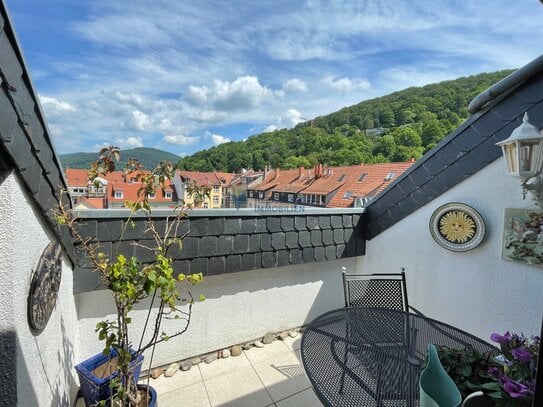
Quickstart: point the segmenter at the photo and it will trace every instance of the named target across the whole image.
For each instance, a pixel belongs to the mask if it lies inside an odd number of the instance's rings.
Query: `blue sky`
[[[408,1],[368,0],[346,1],[262,1],[82,0],[7,0],[7,4],[58,152],[95,151],[103,145],[114,144],[124,148],[143,146],[163,149],[181,156],[231,140],[241,140],[264,131],[293,126],[302,121],[393,91],[487,71],[520,67],[539,55],[543,38],[543,5],[537,0],[448,1],[412,0]]]

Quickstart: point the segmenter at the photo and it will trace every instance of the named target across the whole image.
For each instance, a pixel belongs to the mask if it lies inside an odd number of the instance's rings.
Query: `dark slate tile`
[[[134,240],[139,239],[143,237],[147,228],[147,224],[146,220],[142,219],[136,219],[131,222],[124,222],[123,229],[122,233],[120,237],[121,240]]]
[[[410,197],[416,201],[419,208],[423,206],[430,201],[431,197],[428,196],[425,191],[421,188],[413,192]]]
[[[272,246],[274,250],[279,250],[284,249],[286,248],[285,233],[282,232],[272,233]]]
[[[524,83],[518,88],[514,90],[515,96],[524,102],[531,103],[537,102],[542,100],[541,88],[543,87],[543,73],[539,73]]]
[[[315,255],[315,249],[312,247],[309,247],[302,249],[302,257],[303,263],[310,263],[315,261],[314,257]]]
[[[209,227],[209,219],[207,218],[192,218],[190,222],[190,226],[191,230],[190,232],[190,236],[204,236],[207,234]]]
[[[326,260],[325,249],[325,247],[315,247],[314,250],[314,259],[317,263],[318,262]],[[335,252],[335,246],[331,246],[333,249]]]
[[[357,244],[356,240],[352,240],[347,243],[346,248],[344,253],[344,257],[353,257],[357,255],[356,251],[357,245]]]
[[[267,219],[264,217],[258,217],[256,220],[256,228],[255,232],[258,233],[263,233],[267,232]]]
[[[209,220],[209,224],[207,233],[208,235],[217,236],[222,235],[224,232],[225,219],[223,218],[210,218]]]
[[[233,249],[234,253],[246,253],[248,252],[249,244],[249,235],[236,235],[235,237],[234,235],[234,240]]]
[[[424,161],[421,166],[423,166],[430,176],[434,176],[438,174],[446,168],[448,164],[444,162],[440,158],[440,154],[435,154]],[[409,192],[408,190],[406,195],[413,192],[416,187],[413,183],[410,183],[411,187]],[[401,186],[402,189],[405,193],[405,189]]]
[[[97,220],[86,220],[84,221],[79,221],[75,223],[75,227],[76,231],[80,234],[83,239],[92,239],[89,241],[96,241],[97,233]]]
[[[0,110],[2,113],[2,120],[0,120],[0,139],[7,143],[11,143],[14,139],[14,133],[18,131],[20,132],[20,129],[18,129],[18,118],[5,92],[0,92]],[[30,146],[28,146],[28,151],[30,151]]]
[[[352,218],[353,225],[354,227],[358,227],[360,222],[363,218],[360,214],[353,214],[353,220]]]
[[[289,260],[290,264],[299,264],[303,263],[302,254],[302,250],[300,249],[292,249],[294,250],[290,250],[290,255],[289,253],[290,258]]]
[[[306,216],[303,216],[299,215],[294,218],[295,220],[295,229],[298,231],[306,230],[307,228],[306,220]]]
[[[115,241],[120,239],[123,228],[125,224],[122,220],[107,220],[101,219],[97,221],[97,236],[100,241]]]
[[[292,217],[281,217],[281,227],[284,232],[290,232],[295,230],[294,223],[294,218]]]
[[[348,228],[344,229],[344,235],[343,237],[345,242],[347,242],[347,243],[354,239],[355,239],[354,232],[355,230],[352,228]]]
[[[401,190],[403,195],[406,196],[411,194],[417,187],[409,177],[406,177],[401,180],[395,187],[400,189]]]
[[[155,261],[156,257],[155,253],[153,249],[156,245],[156,242],[153,240],[142,240],[137,243],[134,247],[134,253],[135,257],[137,257],[140,262],[145,263],[150,263]]]
[[[336,246],[334,245],[330,245],[332,246],[326,246],[325,249],[325,256],[327,260],[332,260],[337,258],[336,255]]]
[[[191,273],[203,273],[204,275],[208,275],[208,270],[209,262],[208,258],[198,258],[191,260],[190,269]]]
[[[279,267],[283,267],[289,265],[289,251],[287,250],[278,250],[277,253],[276,259],[278,268]]]
[[[322,240],[324,245],[331,245],[334,243],[333,238],[333,230],[323,230],[322,233]]]
[[[319,229],[319,217],[315,216],[307,216],[306,220],[307,224],[307,228],[310,230],[314,230]]]
[[[198,252],[198,257],[210,257],[216,255],[217,251],[217,237],[213,236],[204,236],[206,237],[200,238]]]
[[[281,225],[281,217],[275,216],[269,216],[267,219],[267,228],[270,233],[282,232]]]
[[[40,183],[39,188],[37,193],[33,195],[35,200],[37,204],[41,209],[43,213],[46,213],[56,206],[57,202],[53,195],[53,191],[51,187],[46,179],[42,177]]]
[[[335,245],[344,243],[344,230],[342,229],[334,229],[333,232],[333,238]]]
[[[432,178],[432,176],[423,165],[419,167],[414,171],[407,177],[414,185],[419,186],[425,184],[428,180]],[[391,205],[395,203],[395,201],[391,201],[390,204]]]
[[[299,247],[298,240],[298,232],[287,232],[286,235],[286,247],[290,249],[297,248]]]
[[[299,244],[302,247],[307,247],[311,246],[311,239],[310,232],[308,231],[300,231],[299,234],[298,238]]]
[[[357,239],[356,252],[356,254],[357,256],[364,255],[366,251],[366,241],[367,240],[359,238],[361,239]]]
[[[31,193],[31,194],[35,194],[38,192],[40,183],[42,178],[42,168],[31,154],[26,160],[24,169],[21,169],[20,174],[22,177]]]
[[[221,274],[225,272],[225,257],[223,256],[216,256],[218,257],[213,257],[209,258],[208,269],[208,275],[216,275]]]
[[[255,218],[242,218],[241,221],[241,233],[244,234],[254,234],[257,228],[257,219]]]
[[[465,153],[477,148],[485,139],[480,137],[477,135],[470,132],[464,132],[460,134],[460,135],[453,139],[452,144],[455,145],[458,150]]]
[[[188,236],[188,235],[190,231],[190,219],[186,218],[185,219],[181,219],[176,227],[174,227],[175,231],[174,231],[176,236],[179,237],[183,237]]]
[[[240,271],[252,270],[256,268],[257,267],[255,263],[256,259],[256,255],[254,253],[251,253],[247,254],[243,254],[241,257]],[[260,264],[258,264],[258,267],[260,267]]]
[[[343,215],[342,217],[343,221],[343,225],[345,228],[349,228],[353,227],[353,219],[352,215]]]
[[[343,227],[342,216],[340,215],[332,215],[331,218],[331,224],[332,228],[336,229],[337,228],[341,228]]]
[[[502,128],[504,124],[502,121],[498,120],[489,112],[487,112],[476,120],[472,122],[469,128],[469,133],[473,132],[477,133],[477,136],[473,135],[475,137],[486,138],[492,135],[498,131]],[[468,132],[468,129],[464,130]]]
[[[412,196],[408,196],[399,203],[400,206],[403,212],[407,214],[410,214],[419,208],[417,201]]]
[[[119,242],[114,242],[112,245],[112,251],[115,257],[115,254],[123,254],[126,258],[130,258],[136,255],[135,244],[134,246],[135,241],[117,241]],[[167,253],[171,256],[170,257],[174,258],[169,252]]]
[[[404,218],[406,215],[402,210],[400,206],[399,205],[395,205],[389,209],[389,213],[394,222],[393,223],[393,224]]]
[[[255,258],[255,268],[257,268],[257,269],[262,267],[262,252],[256,252],[255,254],[254,252]]]
[[[270,234],[265,233],[260,235],[261,237],[261,247],[262,251],[269,251],[273,250],[272,243],[272,235]]]
[[[322,231],[320,230],[313,230],[310,232],[311,240],[311,245],[314,246],[321,246],[323,245],[322,236]]]
[[[331,227],[331,221],[330,216],[319,216],[319,228],[322,229],[330,229]]]
[[[225,272],[239,272],[241,269],[241,256],[237,254],[227,256],[225,262]]]
[[[199,239],[195,237],[187,237],[183,239],[183,248],[181,254],[181,258],[184,259],[197,257],[198,253],[199,243]]]
[[[249,238],[249,243],[248,252],[259,252],[261,249],[261,235],[259,234],[251,234]]]
[[[188,260],[178,260],[173,262],[174,276],[176,278],[181,274],[186,274],[184,275],[190,274],[190,261]]]
[[[491,109],[491,113],[495,116],[496,120],[507,121],[512,121],[522,116],[525,111],[531,107],[532,103],[523,101],[513,93],[511,93],[497,104]]]
[[[265,268],[271,268],[276,267],[276,252],[265,252],[263,253],[262,254],[262,267]]]
[[[217,240],[217,250],[215,254],[218,255],[227,255],[231,254],[233,250],[233,246],[234,238],[233,236],[219,236]]]
[[[234,234],[239,234],[241,231],[241,219],[239,218],[226,218],[225,221],[224,234],[230,235]]]
[[[337,258],[341,258],[346,257],[345,255],[346,249],[346,245],[344,244],[340,244],[336,246],[336,256]]]

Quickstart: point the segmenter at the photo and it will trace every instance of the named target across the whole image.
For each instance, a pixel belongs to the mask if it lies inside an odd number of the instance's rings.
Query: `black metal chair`
[[[402,310],[407,312],[409,308],[406,283],[405,270],[402,266],[401,273],[355,274],[347,274],[344,267],[342,271],[344,288],[345,302],[345,307],[357,307],[361,306],[385,308],[397,310]]]
[[[345,303],[345,307],[371,307],[398,310],[408,312],[409,308],[406,283],[405,270],[402,266],[400,273],[347,274],[344,267],[342,271]],[[402,351],[410,348],[409,342],[415,340],[416,333],[412,332],[405,324],[405,318],[399,318],[397,322],[389,321],[389,325],[397,325],[397,329],[390,329],[391,335],[386,346],[393,351],[397,350]],[[365,338],[369,346],[372,342],[371,330],[364,332],[354,332],[348,327],[347,338],[353,335]],[[346,362],[348,352],[359,352],[363,349],[353,349],[346,343],[344,359]],[[378,381],[381,380],[383,366],[377,366],[375,373]],[[342,390],[346,372],[344,371],[341,378],[340,394]],[[404,347],[404,340],[408,340],[407,347]],[[368,328],[368,323],[362,324]],[[351,325],[356,325],[354,320]]]

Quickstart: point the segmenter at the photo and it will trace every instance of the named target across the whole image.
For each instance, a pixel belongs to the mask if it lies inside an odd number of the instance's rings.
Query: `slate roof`
[[[368,217],[367,238],[371,239],[486,166],[502,155],[500,148],[494,144],[508,137],[514,129],[520,125],[525,111],[529,114],[530,122],[538,128],[543,128],[543,58],[540,57],[526,66],[513,73],[518,80],[513,81],[510,88],[500,86],[500,92],[491,92],[493,97],[483,104],[478,104],[472,115],[377,197],[366,206]]]
[[[59,230],[51,210],[57,207],[61,190],[67,189],[62,167],[56,154],[40,103],[28,73],[27,68],[3,1],[0,6],[0,168],[6,170],[16,170],[26,188],[35,209],[43,215],[52,232],[57,235],[70,261],[74,260],[73,242],[67,230]],[[71,207],[71,203],[67,195],[62,197],[65,207]]]

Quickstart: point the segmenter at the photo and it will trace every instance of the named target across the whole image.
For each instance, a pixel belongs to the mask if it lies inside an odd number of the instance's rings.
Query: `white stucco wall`
[[[365,256],[358,258],[357,270],[364,272],[398,272],[401,266],[406,267],[409,302],[425,314],[464,329],[488,341],[492,332],[504,332],[508,330],[529,335],[539,335],[543,308],[543,268],[502,260],[501,250],[505,208],[520,208],[533,207],[529,195],[523,202],[519,182],[507,175],[504,160],[499,159],[368,242]],[[462,202],[475,208],[483,217],[487,230],[485,242],[470,252],[457,253],[443,249],[434,242],[429,231],[429,219],[436,208],[448,202]]]
[[[158,346],[153,365],[160,365],[213,351],[232,345],[261,338],[268,332],[276,332],[304,325],[320,314],[343,305],[343,292],[341,274],[341,267],[354,268],[356,259],[347,259],[271,269],[264,269],[206,277],[203,284],[194,289],[195,298],[201,291],[207,299],[194,305],[191,325],[185,334]],[[88,357],[102,350],[103,345],[98,342],[94,331],[96,323],[105,318],[113,318],[113,305],[109,291],[105,290],[76,294],[79,321],[81,358]],[[133,315],[133,330],[141,329],[145,310],[138,310]],[[172,329],[164,327],[164,331],[171,333]],[[172,321],[175,326],[180,321]]]
[[[27,195],[21,188],[21,183],[15,175],[11,174],[0,185],[0,257],[0,329],[4,332],[14,332],[17,340],[17,355],[16,372],[3,371],[2,375],[16,374],[18,406],[45,406],[68,405],[77,390],[75,382],[71,372],[74,361],[77,357],[76,350],[78,332],[72,281],[72,271],[67,263],[63,262],[61,285],[56,307],[45,330],[40,334],[35,336],[30,330],[27,317],[27,302],[32,272],[36,267],[44,249],[53,237],[31,205]]]

